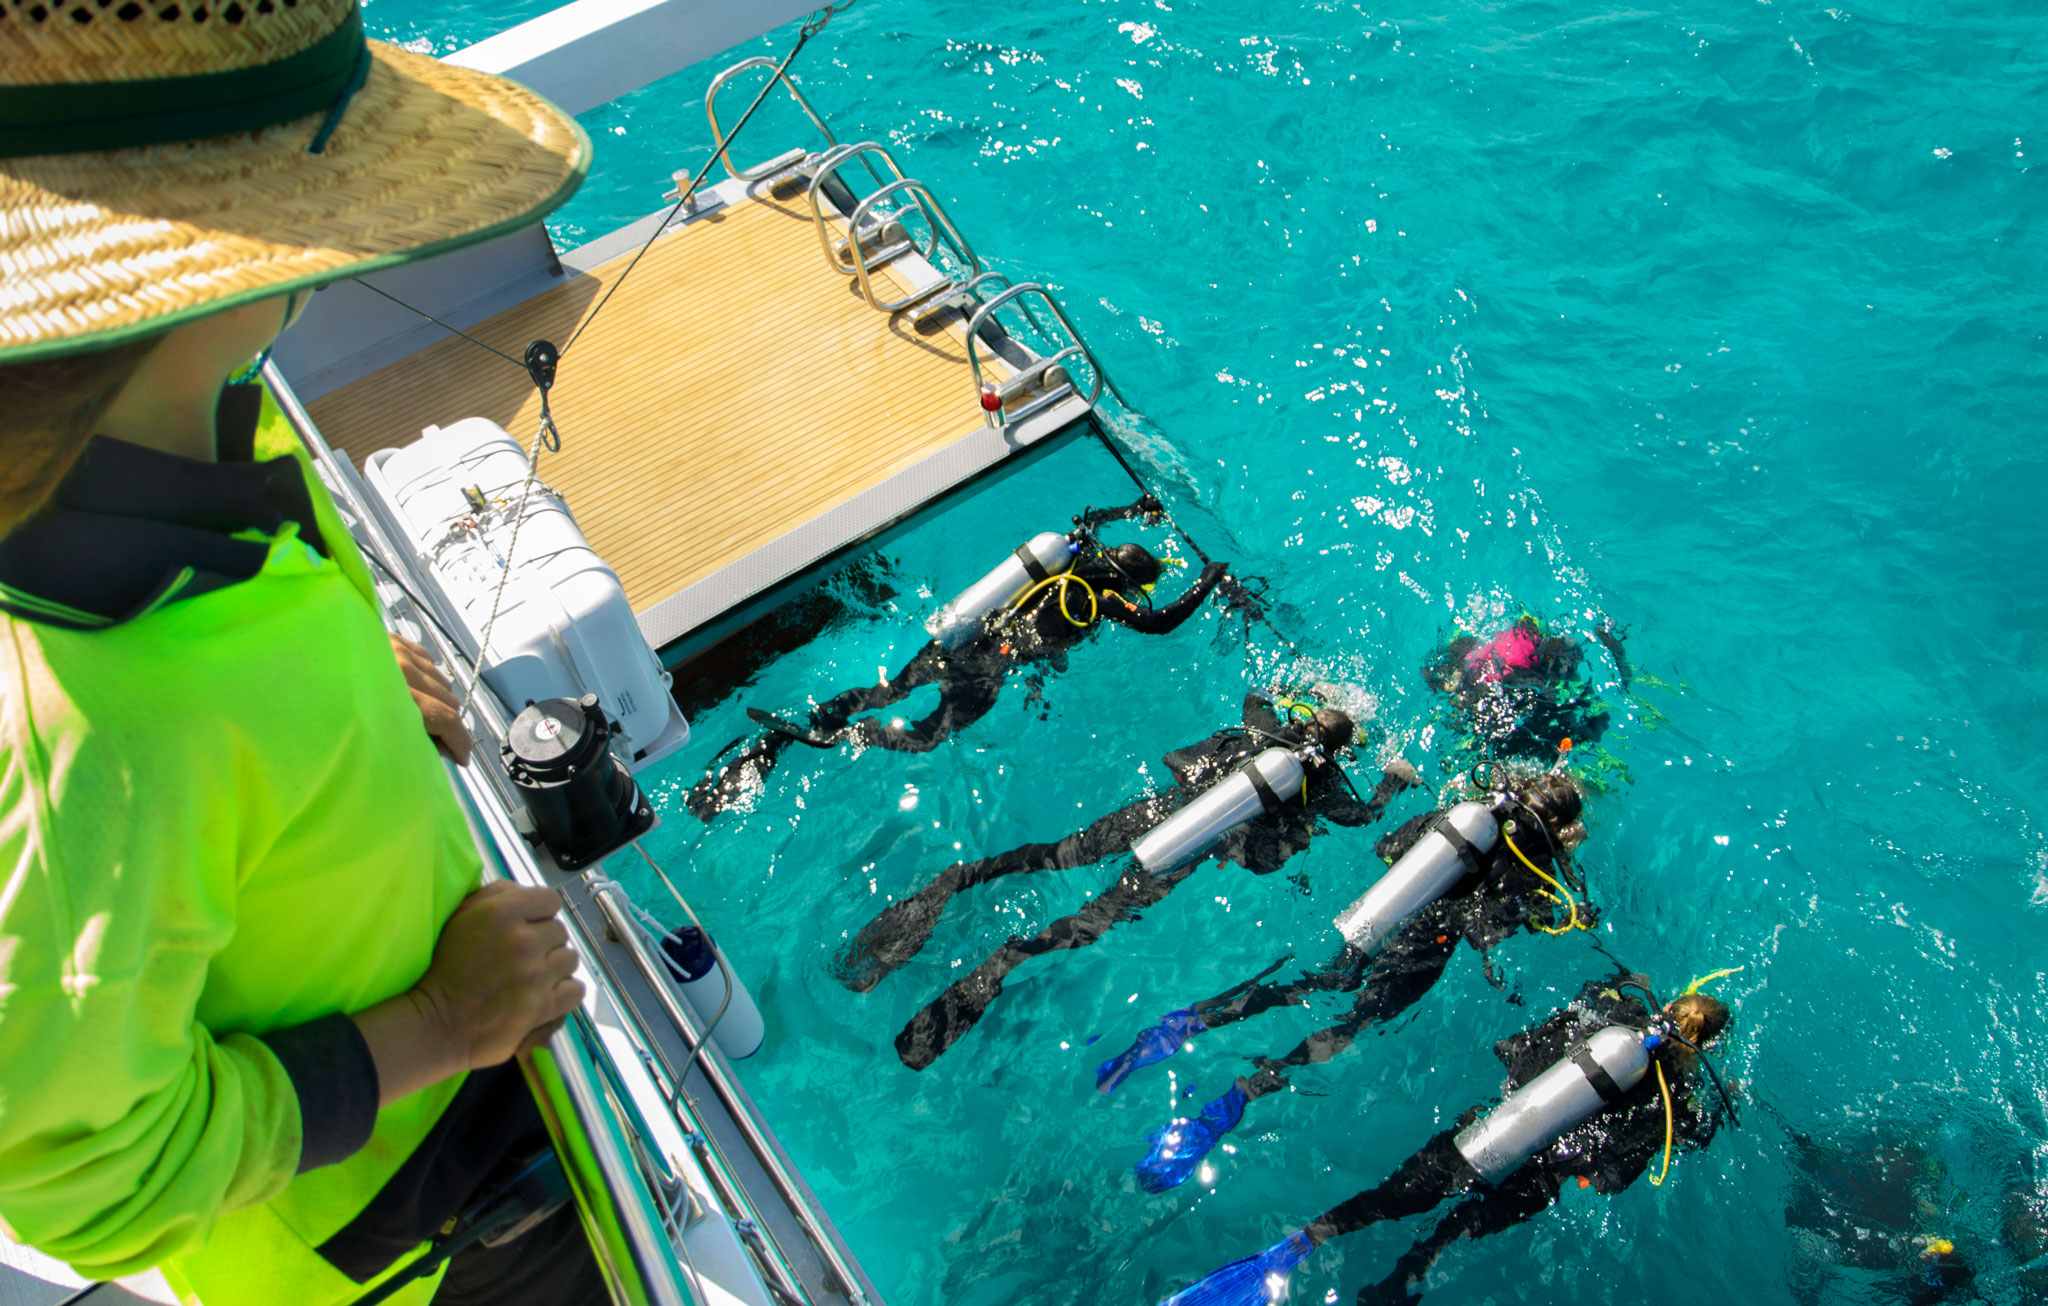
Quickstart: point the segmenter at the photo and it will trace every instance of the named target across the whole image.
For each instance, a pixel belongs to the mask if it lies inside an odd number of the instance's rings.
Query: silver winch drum
[[[1447,892],[1467,874],[1477,869],[1475,858],[1491,853],[1499,837],[1499,823],[1489,806],[1480,802],[1463,802],[1450,809],[1362,895],[1335,918],[1333,923],[1347,943],[1368,953],[1380,946],[1406,919]],[[1472,851],[1468,856],[1459,841]]]
[[[1553,1064],[1528,1084],[1515,1091],[1492,1112],[1457,1134],[1453,1142],[1462,1156],[1488,1184],[1497,1184],[1539,1151],[1640,1083],[1648,1070],[1651,1057],[1642,1032],[1623,1026],[1610,1026],[1597,1031],[1585,1044]]]
[[[1231,830],[1301,796],[1306,777],[1300,758],[1285,748],[1271,746],[1181,808],[1135,842],[1131,850],[1141,868],[1156,875],[1200,856]]]
[[[1016,603],[1035,584],[1071,570],[1076,548],[1065,534],[1047,532],[1034,536],[1014,553],[926,620],[925,626],[931,637],[948,650],[956,649],[982,630],[985,618]]]

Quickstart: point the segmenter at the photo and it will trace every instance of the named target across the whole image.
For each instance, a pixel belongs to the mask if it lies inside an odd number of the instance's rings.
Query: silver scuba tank
[[[1449,832],[1454,831],[1480,856],[1490,852],[1498,841],[1499,825],[1492,811],[1482,802],[1463,802],[1447,811],[1438,827],[1430,829],[1361,896],[1334,919],[1335,926],[1348,944],[1371,953],[1409,916],[1440,897],[1473,869]]]
[[[924,622],[928,633],[947,650],[958,648],[982,629],[983,618],[1016,602],[1032,585],[1072,569],[1076,548],[1065,535],[1048,531],[1035,536],[1003,562],[957,596]]]
[[[1136,841],[1131,850],[1141,868],[1154,874],[1169,870],[1203,853],[1227,832],[1301,795],[1306,778],[1300,758],[1285,748],[1271,746],[1228,775]]]
[[[1459,1132],[1453,1143],[1464,1158],[1488,1184],[1498,1184],[1533,1155],[1639,1083],[1647,1072],[1651,1058],[1642,1032],[1622,1026],[1610,1026],[1597,1031],[1585,1045],[1562,1058],[1515,1092],[1484,1118]]]

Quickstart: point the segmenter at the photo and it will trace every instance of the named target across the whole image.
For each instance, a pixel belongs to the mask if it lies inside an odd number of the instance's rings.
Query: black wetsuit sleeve
[[[1279,735],[1286,728],[1286,724],[1274,710],[1271,701],[1256,692],[1245,695],[1241,709],[1241,720],[1246,729],[1266,735]]]
[[[1337,779],[1320,795],[1310,795],[1317,813],[1335,824],[1350,828],[1355,828],[1372,824],[1378,818],[1378,811],[1368,804],[1358,800],[1341,779]]]
[[[1517,1086],[1527,1082],[1561,1057],[1578,1026],[1573,1011],[1567,1009],[1553,1014],[1538,1025],[1511,1035],[1494,1043],[1494,1054],[1508,1071],[1510,1082]]]
[[[1427,831],[1431,821],[1441,814],[1441,810],[1434,810],[1414,817],[1384,836],[1376,842],[1374,852],[1384,861],[1390,865],[1404,855],[1418,843]]]
[[[1166,754],[1162,761],[1181,784],[1199,788],[1208,784],[1255,752],[1254,742],[1240,730],[1219,731],[1205,739]]]
[[[1504,855],[1497,848],[1489,859],[1484,875],[1473,880],[1474,890],[1467,897],[1467,909],[1460,921],[1460,931],[1474,949],[1484,952],[1498,945],[1530,925],[1533,916],[1532,903],[1517,880],[1507,873]]]
[[[1203,570],[1193,585],[1170,604],[1160,608],[1146,608],[1137,606],[1113,591],[1103,594],[1099,608],[1102,617],[1145,634],[1161,635],[1170,633],[1192,616],[1225,573],[1225,566],[1212,562]]]

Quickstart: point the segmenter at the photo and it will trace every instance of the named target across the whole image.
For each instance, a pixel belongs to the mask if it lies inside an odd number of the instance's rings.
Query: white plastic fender
[[[1441,829],[1430,829],[1361,896],[1335,918],[1334,924],[1347,943],[1368,953],[1377,948],[1409,916],[1440,897],[1473,869],[1459,855],[1459,849]],[[1450,809],[1443,819],[1480,854],[1491,852],[1498,838],[1499,825],[1491,810],[1481,802],[1463,802]]]
[[[1142,869],[1156,874],[1180,865],[1202,854],[1227,832],[1264,814],[1268,806],[1252,776],[1258,774],[1274,797],[1282,803],[1300,798],[1306,777],[1300,759],[1286,748],[1270,747],[1228,775],[1136,841],[1131,850]]]
[[[1048,577],[1071,570],[1075,552],[1067,536],[1048,531],[1035,536],[1004,561],[948,603],[924,623],[929,634],[946,649],[956,649],[981,630],[984,618],[1015,603],[1031,586]]]
[[[1597,1031],[1586,1044],[1556,1062],[1528,1084],[1515,1091],[1491,1113],[1460,1132],[1453,1142],[1465,1160],[1490,1184],[1499,1183],[1533,1155],[1643,1080],[1651,1059],[1642,1032],[1622,1026],[1610,1026]]]
[[[712,1040],[723,1055],[732,1060],[745,1059],[759,1050],[765,1040],[765,1023],[757,1006],[729,960],[712,940],[710,946],[724,966],[713,964],[695,979],[678,979],[673,958],[668,959],[670,978],[698,1021],[700,1028],[717,1016],[718,1022],[712,1030]],[[729,970],[734,977],[732,997],[723,1015],[719,1016],[719,1006],[726,993],[725,975]]]

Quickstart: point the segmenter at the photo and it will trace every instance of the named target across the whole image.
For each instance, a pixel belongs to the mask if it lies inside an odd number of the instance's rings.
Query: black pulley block
[[[612,728],[593,694],[577,699],[558,698],[529,703],[511,724],[502,756],[513,783],[523,796],[536,828],[534,836],[565,870],[575,870],[599,860],[651,828],[655,814],[625,765],[610,749]]]

